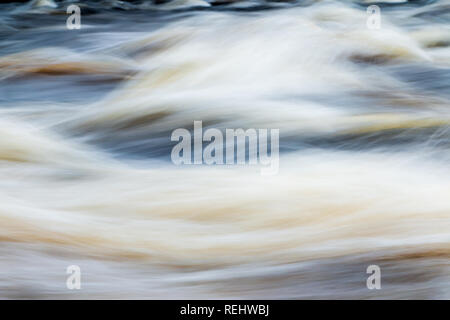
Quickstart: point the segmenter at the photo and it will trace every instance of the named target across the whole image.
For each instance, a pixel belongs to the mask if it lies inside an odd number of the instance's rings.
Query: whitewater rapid
[[[368,3],[345,1],[313,1],[302,3],[238,2],[227,7],[204,1],[132,5],[115,11],[116,1],[107,8],[87,1],[80,31],[65,29],[65,2],[55,2],[57,8],[2,4],[0,19],[0,116],[0,298],[175,298],[263,298],[364,299],[383,298],[450,299],[450,182],[449,178],[450,72],[450,0],[381,4],[382,29],[370,30],[366,25]],[[196,119],[211,128],[267,128],[280,130],[279,174],[261,177],[258,168],[247,166],[175,166],[170,160],[172,130],[191,127]],[[382,269],[382,290],[366,289],[366,267],[375,264]],[[77,264],[82,270],[82,290],[66,289],[66,267]]]

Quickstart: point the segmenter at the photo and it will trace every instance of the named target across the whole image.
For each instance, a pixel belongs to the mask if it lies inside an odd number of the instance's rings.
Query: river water
[[[0,4],[0,298],[122,299],[127,298],[192,299],[207,298],[450,299],[450,1],[300,1],[294,2],[177,0],[167,3],[104,1],[82,1],[80,30],[66,29],[66,9],[72,1],[41,1]],[[271,128],[280,130],[279,174],[263,177],[254,166],[175,166],[170,160],[172,130],[193,127],[193,120],[202,120],[205,128]],[[66,269],[70,264],[81,267],[81,290],[66,289]],[[378,265],[381,270],[381,290],[367,290],[367,266]],[[367,6],[377,4],[382,12],[380,29],[367,28]]]

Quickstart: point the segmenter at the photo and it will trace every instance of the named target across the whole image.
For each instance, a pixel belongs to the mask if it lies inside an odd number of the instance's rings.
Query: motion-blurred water
[[[177,0],[167,3],[104,1],[82,1],[81,30],[66,30],[66,8],[73,1],[57,2],[9,3],[0,5],[0,298],[257,298],[321,298],[342,299],[401,298],[450,299],[450,108],[450,1],[303,1],[293,2]],[[280,128],[280,172],[274,176],[260,176],[257,167],[175,166],[170,160],[170,133],[177,128],[192,128],[193,120],[202,120],[205,128]],[[66,289],[66,267],[79,264],[82,272],[82,290]],[[382,290],[366,289],[366,267],[373,264],[381,266]],[[368,30],[366,8],[373,3],[381,7],[381,30]]]

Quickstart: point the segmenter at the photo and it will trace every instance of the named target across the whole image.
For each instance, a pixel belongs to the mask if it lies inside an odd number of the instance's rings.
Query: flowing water
[[[131,298],[257,298],[366,299],[393,298],[450,299],[450,1],[303,1],[293,2],[177,0],[167,3],[104,1],[81,2],[81,30],[66,29],[66,7],[73,2],[35,1],[31,3],[5,3],[0,5],[0,298],[116,299]],[[175,166],[170,160],[172,130],[193,127],[193,120],[202,120],[205,128],[272,128],[280,130],[280,166],[278,175],[262,176],[253,166]],[[77,264],[82,271],[81,290],[66,289],[66,267]],[[368,290],[366,269],[370,265],[381,266],[381,290]],[[381,29],[368,29],[366,8],[373,3],[381,7]]]

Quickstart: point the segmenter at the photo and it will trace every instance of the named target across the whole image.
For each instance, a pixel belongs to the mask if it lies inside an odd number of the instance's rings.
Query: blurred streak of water
[[[84,2],[81,30],[65,30],[65,2],[57,2],[56,8],[14,4],[0,4],[0,298],[263,298],[450,298],[450,195],[449,174],[450,2],[443,0],[382,4],[382,29],[366,29],[366,2],[336,1],[290,3],[246,2],[228,4],[211,0],[212,7],[200,8],[189,2],[156,5],[148,2]],[[202,120],[206,128],[278,128],[281,135],[280,175],[260,178],[258,168],[176,167],[170,163],[170,133],[177,128],[191,128],[193,120]],[[84,273],[83,291],[73,293],[65,288],[65,267],[80,264]],[[366,267],[372,263],[381,266],[383,289],[377,292],[366,290]]]

